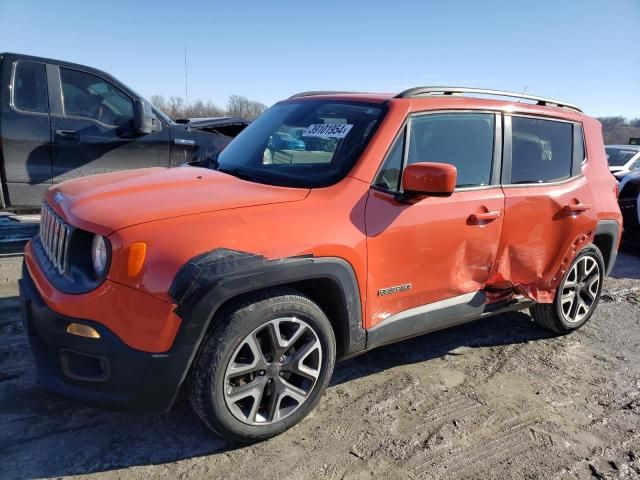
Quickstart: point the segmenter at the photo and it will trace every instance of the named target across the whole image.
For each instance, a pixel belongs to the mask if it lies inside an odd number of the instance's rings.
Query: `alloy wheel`
[[[600,268],[597,261],[589,255],[585,255],[578,259],[571,268],[561,288],[561,312],[565,321],[569,323],[577,323],[583,320],[590,312],[596,302],[601,280],[601,275]]]
[[[293,317],[285,317],[271,320],[257,328],[246,337],[234,351],[225,372],[224,398],[227,406],[235,418],[249,425],[267,425],[277,422],[290,415],[304,404],[315,385],[321,372],[322,358],[322,346],[317,334],[311,326],[303,320]]]

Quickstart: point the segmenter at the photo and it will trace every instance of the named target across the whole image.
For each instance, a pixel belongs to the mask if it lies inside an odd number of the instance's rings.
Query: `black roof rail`
[[[307,91],[301,92],[296,94],[289,97],[289,99],[312,96],[325,95],[349,94],[356,94],[362,92],[348,91]]]
[[[546,106],[555,106],[574,110],[583,113],[582,109],[575,105],[552,99],[530,95],[504,91],[497,90],[466,87],[436,86],[426,86],[424,87],[416,87],[408,89],[396,95],[396,98],[412,98],[422,96],[442,96],[451,95],[474,94],[488,95],[492,96],[522,99],[536,102],[537,105]]]

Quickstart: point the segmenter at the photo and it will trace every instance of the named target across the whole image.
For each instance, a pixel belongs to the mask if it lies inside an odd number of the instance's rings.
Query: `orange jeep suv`
[[[167,411],[181,388],[186,388],[196,412],[212,430],[234,441],[255,441],[279,434],[303,419],[318,401],[330,381],[335,361],[399,340],[504,312],[529,308],[534,322],[561,335],[577,329],[590,319],[598,303],[604,278],[614,264],[621,233],[621,216],[616,197],[616,183],[607,166],[600,123],[572,105],[553,100],[498,91],[448,87],[422,87],[395,95],[340,92],[305,92],[273,105],[233,141],[208,167],[154,168],[89,176],[52,186],[45,197],[39,234],[26,245],[21,289],[24,317],[41,384],[49,390],[88,403],[112,407]]]

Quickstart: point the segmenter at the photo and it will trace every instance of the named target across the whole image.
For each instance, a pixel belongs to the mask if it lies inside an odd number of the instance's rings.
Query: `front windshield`
[[[621,148],[614,148],[608,147],[605,148],[607,157],[608,164],[611,166],[623,166],[633,158],[638,152],[638,150],[633,150]]]
[[[219,170],[244,178],[263,183],[306,188],[327,186],[337,182],[347,174],[369,141],[382,119],[385,109],[384,105],[332,100],[315,99],[313,100],[289,101],[277,104],[266,111],[251,124],[220,153],[217,163]]]

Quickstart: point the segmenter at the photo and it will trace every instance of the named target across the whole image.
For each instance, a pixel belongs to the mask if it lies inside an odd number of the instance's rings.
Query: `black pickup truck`
[[[51,185],[75,177],[116,170],[157,166],[171,167],[186,163],[207,162],[249,123],[241,118],[217,118],[174,121],[152,106],[149,102],[107,73],[85,66],[62,61],[10,53],[0,53],[0,208],[26,208],[39,206],[44,191]]]

